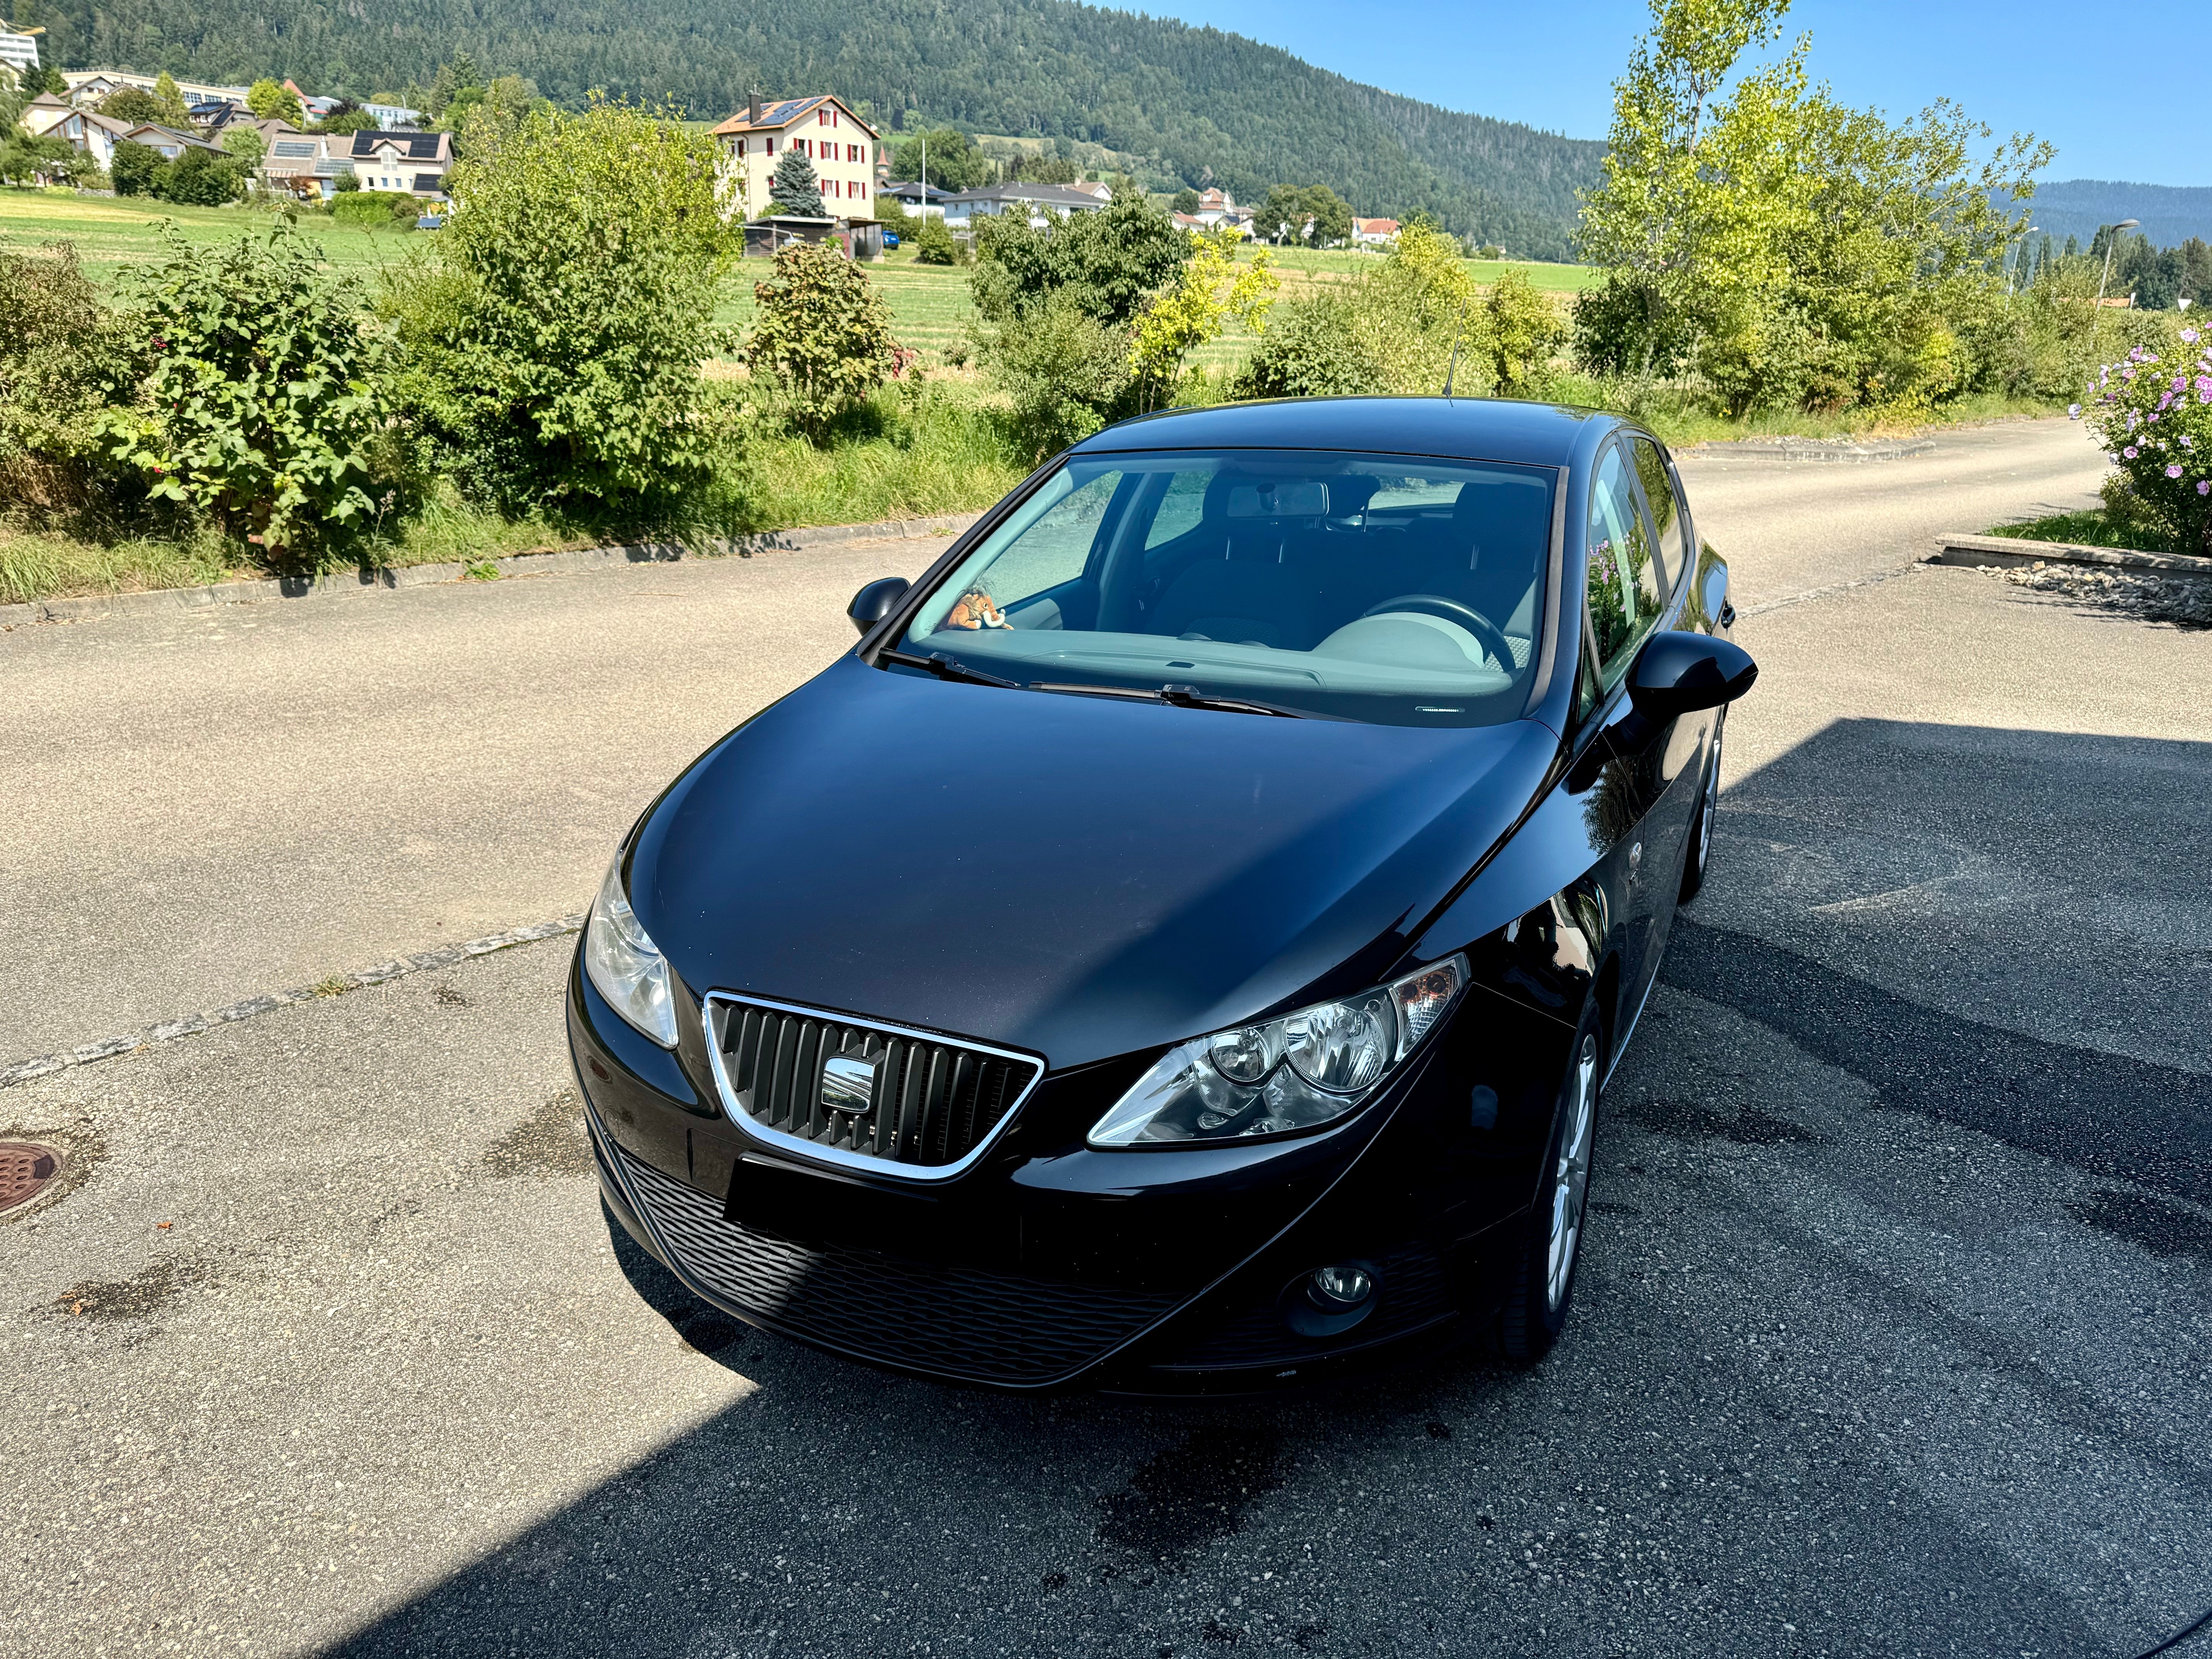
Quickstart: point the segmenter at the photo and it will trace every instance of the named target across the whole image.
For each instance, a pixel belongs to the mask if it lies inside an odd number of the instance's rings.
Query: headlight
[[[1370,993],[1184,1042],[1160,1060],[1089,1133],[1088,1144],[1101,1148],[1270,1136],[1315,1128],[1348,1114],[1366,1099],[1441,1019],[1468,981],[1467,961],[1456,955]]]
[[[586,925],[583,951],[586,972],[592,984],[623,1018],[663,1047],[675,1048],[678,1041],[672,981],[667,963],[639,922],[629,902],[621,878],[622,855],[618,853],[600,888]]]

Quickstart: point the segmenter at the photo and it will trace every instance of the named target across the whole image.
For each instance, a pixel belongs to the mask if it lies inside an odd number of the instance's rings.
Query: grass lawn
[[[273,215],[241,207],[205,208],[175,205],[139,198],[116,198],[80,196],[71,192],[0,187],[0,237],[21,247],[63,239],[74,243],[88,276],[105,287],[125,266],[157,260],[165,249],[159,225],[167,220],[197,246],[227,242],[242,235],[267,234]],[[344,225],[320,214],[302,213],[297,228],[320,245],[331,268],[369,279],[385,266],[400,264],[426,233]]]
[[[2168,538],[2141,526],[2115,520],[2104,508],[2053,515],[2030,521],[1991,526],[1985,533],[1996,537],[2040,543],[2060,543],[2100,548],[2181,555],[2198,553],[2200,550],[2182,547]]]

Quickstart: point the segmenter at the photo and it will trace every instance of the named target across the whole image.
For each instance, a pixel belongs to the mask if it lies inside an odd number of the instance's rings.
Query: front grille
[[[1276,1302],[1251,1307],[1155,1368],[1171,1372],[1295,1364],[1399,1337],[1440,1322],[1455,1311],[1437,1257],[1432,1251],[1417,1246],[1376,1257],[1378,1303],[1372,1315],[1336,1339],[1308,1337],[1291,1331]]]
[[[939,1175],[957,1172],[984,1146],[1042,1073],[1035,1059],[790,1007],[715,996],[719,1056],[726,1101],[755,1129],[795,1140],[809,1149]],[[825,1072],[839,1058],[867,1066],[866,1106],[849,1097],[844,1105],[824,1102]]]
[[[680,1270],[730,1310],[854,1356],[962,1380],[1019,1385],[1039,1385],[1069,1376],[1110,1352],[1170,1310],[1177,1297],[948,1268],[849,1247],[808,1247],[727,1220],[720,1204],[616,1148],[629,1187]]]

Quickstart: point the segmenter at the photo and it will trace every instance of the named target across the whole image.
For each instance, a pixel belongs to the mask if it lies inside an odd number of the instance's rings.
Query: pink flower
[[[2180,331],[2179,337],[2185,343],[2195,343],[2199,337],[2198,331],[2191,328],[2185,328]]]
[[[2171,464],[2165,469],[2166,476],[2172,479],[2179,479],[2182,477],[2183,469],[2179,464]]]
[[[2212,495],[2212,481],[2205,481],[2200,480],[2196,486],[2197,492],[2201,496]]]
[[[2068,413],[2070,419],[2079,419],[2081,412],[2081,404],[2075,403],[2069,405]]]
[[[2199,375],[2194,382],[2196,389],[2201,392],[2212,391],[2212,375]],[[2182,389],[2181,382],[2177,379],[2176,390]]]
[[[2136,459],[2139,452],[2134,445],[2124,447],[2122,453],[2124,459],[2131,460]]]

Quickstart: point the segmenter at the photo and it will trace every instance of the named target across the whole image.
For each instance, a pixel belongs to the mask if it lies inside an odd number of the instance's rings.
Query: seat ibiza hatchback
[[[1702,881],[1712,838],[1723,713],[1756,671],[1728,641],[1727,568],[1701,543],[1664,448],[1636,425],[1584,410],[1468,399],[1334,399],[1177,412],[1113,427],[1065,453],[985,516],[917,583],[877,581],[854,600],[857,648],[723,738],[668,787],[625,839],[594,903],[567,991],[568,1030],[607,1207],[696,1294],[740,1319],[855,1358],[971,1384],[1203,1394],[1303,1384],[1382,1356],[1471,1338],[1522,1359],[1541,1355],[1569,1315],[1603,1082],[1632,1036],[1679,903]]]

